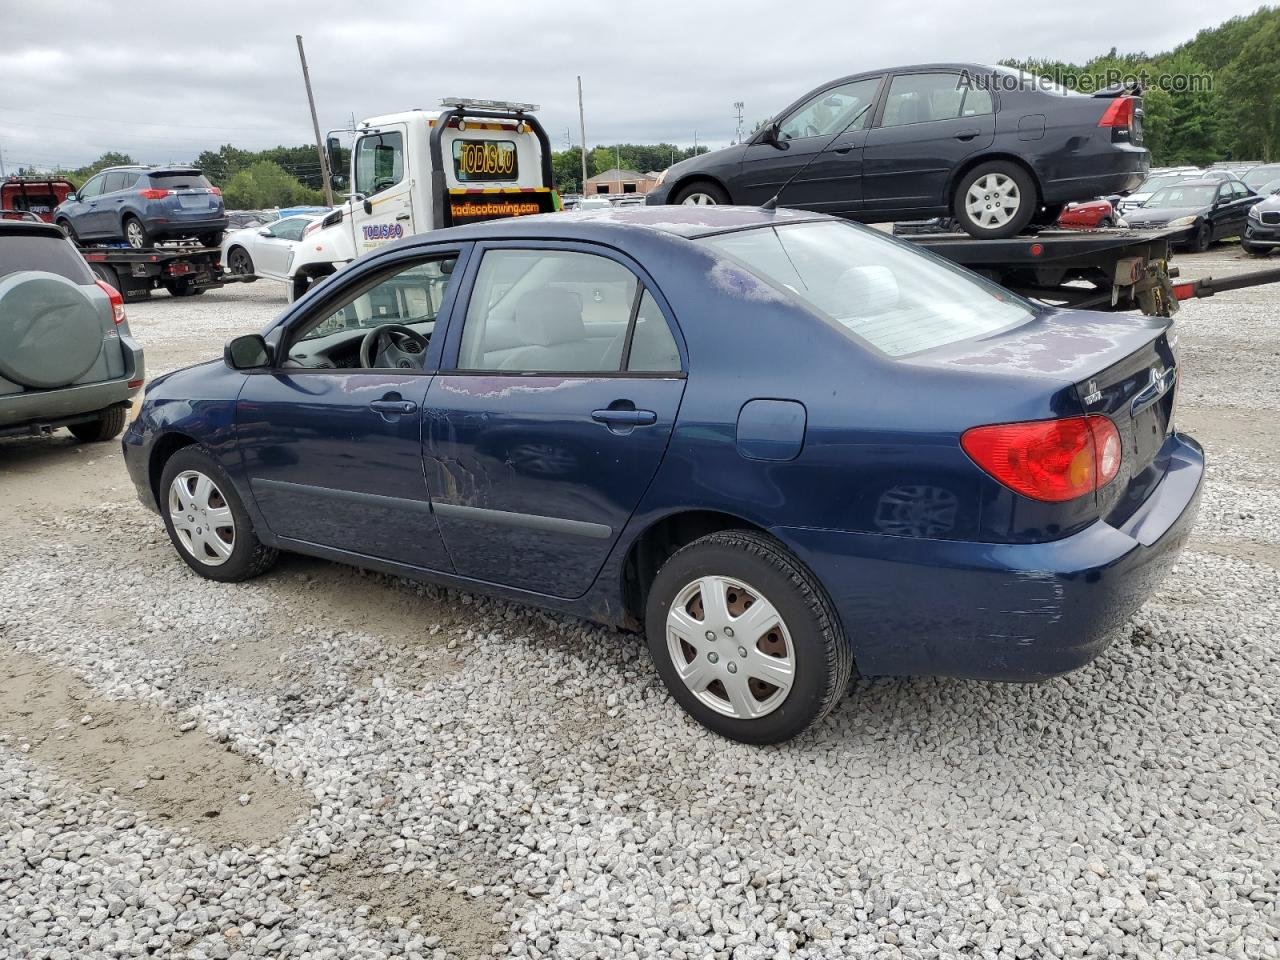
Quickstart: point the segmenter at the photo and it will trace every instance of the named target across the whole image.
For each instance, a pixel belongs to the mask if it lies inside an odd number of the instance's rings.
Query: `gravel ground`
[[[293,557],[255,582],[227,587],[200,580],[175,558],[158,520],[135,502],[115,444],[81,448],[68,439],[0,441],[0,956],[41,958],[162,956],[203,958],[558,957],[1280,957],[1280,930],[1280,640],[1280,392],[1273,373],[1280,348],[1280,296],[1262,288],[1189,304],[1179,318],[1184,364],[1178,419],[1208,447],[1212,465],[1197,533],[1174,574],[1132,622],[1128,636],[1090,667],[1053,682],[1023,687],[940,680],[859,680],[827,724],[784,748],[755,749],[720,740],[688,721],[665,694],[636,638],[522,607]],[[256,328],[285,304],[281,287],[262,282],[177,301],[162,294],[128,311],[154,374],[215,355],[228,335]],[[1252,265],[1232,246],[1180,260],[1185,275],[1224,274]]]

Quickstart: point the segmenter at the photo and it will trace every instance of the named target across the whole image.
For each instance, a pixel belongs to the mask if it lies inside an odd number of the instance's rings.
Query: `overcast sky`
[[[1229,17],[1260,6],[1243,0],[1167,0],[1156,7],[1126,7],[1111,0],[1035,3],[922,0],[911,5],[825,0],[779,2],[696,0],[617,3],[600,0],[431,2],[224,0],[211,4],[163,3],[144,6],[35,0],[0,0],[0,150],[9,172],[20,165],[76,167],[114,148],[145,162],[187,162],[202,150],[228,141],[247,149],[312,141],[294,34],[303,33],[323,130],[343,126],[351,119],[416,107],[432,109],[444,95],[534,102],[557,150],[577,134],[575,75],[584,77],[588,144],[667,141],[722,146],[734,137],[733,101],[744,100],[747,129],[823,80],[871,68],[935,60],[992,62],[1004,57],[1036,56],[1080,61],[1111,48],[1160,52]]]

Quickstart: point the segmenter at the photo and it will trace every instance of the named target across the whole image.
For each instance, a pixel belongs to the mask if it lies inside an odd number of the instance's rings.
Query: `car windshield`
[[[1162,209],[1200,207],[1206,207],[1212,204],[1220,187],[1216,185],[1206,185],[1184,186],[1179,185],[1163,188],[1152,195],[1143,206],[1147,208]]]
[[[834,221],[759,228],[712,236],[700,241],[774,286],[789,293],[852,336],[891,356],[901,356],[1000,331],[1030,320],[1034,315],[1033,305],[999,287],[924,252],[866,228]]]
[[[1162,188],[1182,181],[1188,178],[1188,174],[1162,174],[1151,176],[1144,180],[1134,192],[1150,194]]]
[[[1252,168],[1243,176],[1244,182],[1252,189],[1256,191],[1261,187],[1276,179],[1280,179],[1280,163]]]

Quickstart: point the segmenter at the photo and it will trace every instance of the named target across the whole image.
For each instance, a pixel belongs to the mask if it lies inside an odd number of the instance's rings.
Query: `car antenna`
[[[830,148],[832,144],[860,119],[874,103],[874,99],[853,116],[821,149],[813,154],[803,167],[785,182],[771,198],[761,205],[761,209],[771,211],[776,209],[780,198],[783,192],[808,169],[813,162]]]

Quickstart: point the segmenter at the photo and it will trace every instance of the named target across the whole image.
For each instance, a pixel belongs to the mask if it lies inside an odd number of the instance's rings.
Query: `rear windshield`
[[[152,173],[148,175],[152,183],[159,188],[174,189],[188,188],[193,189],[207,189],[210,185],[206,178],[199,173],[185,172],[174,172],[172,173]]]
[[[89,284],[94,282],[93,276],[83,259],[67,240],[45,235],[0,234],[0,279],[23,271],[43,271],[53,273],[79,284]]]
[[[1035,314],[1030,303],[975,275],[875,231],[843,223],[823,222],[753,229],[705,238],[700,242],[731,258],[774,286],[783,289],[850,334],[889,356],[902,356],[993,333],[1030,320]]]

